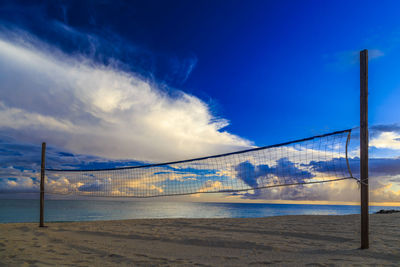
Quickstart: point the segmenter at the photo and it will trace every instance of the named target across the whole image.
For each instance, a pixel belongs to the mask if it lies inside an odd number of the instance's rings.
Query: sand
[[[237,219],[153,219],[87,222],[47,223],[48,228],[39,228],[36,223],[0,224],[0,266],[153,266],[260,266],[271,264],[278,266],[297,265],[396,265],[400,265],[400,213],[395,214],[378,214],[370,216],[371,248],[367,250],[359,250],[359,216],[354,215],[344,216],[285,216],[265,218]]]

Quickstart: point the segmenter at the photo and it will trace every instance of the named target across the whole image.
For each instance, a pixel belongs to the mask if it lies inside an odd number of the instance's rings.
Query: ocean
[[[182,202],[148,201],[116,200],[45,200],[45,222],[84,221],[109,220],[157,218],[238,218],[263,217],[287,215],[337,215],[360,214],[360,206],[338,205],[282,204],[228,203],[204,203]],[[0,199],[0,223],[25,222],[38,222],[39,218],[39,200],[17,199],[10,200],[6,199]],[[381,209],[399,209],[400,207],[391,207],[371,206],[369,210],[371,214]]]

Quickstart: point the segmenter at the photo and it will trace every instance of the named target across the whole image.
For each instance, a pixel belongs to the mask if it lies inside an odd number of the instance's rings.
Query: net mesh
[[[149,197],[203,193],[234,192],[281,186],[304,184],[320,183],[352,178],[347,159],[347,151],[351,130],[342,131],[281,144],[208,157],[175,162],[109,169],[96,170],[46,169],[46,193],[59,194],[68,194],[84,196],[117,197]]]

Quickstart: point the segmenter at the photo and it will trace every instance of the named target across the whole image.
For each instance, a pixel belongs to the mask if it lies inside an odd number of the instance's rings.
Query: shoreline
[[[398,245],[400,238],[400,213],[370,215],[370,249],[360,250],[359,233],[360,215],[291,215],[257,218],[173,219],[144,219],[46,223],[47,227],[39,228],[37,223],[10,223],[0,224],[0,265],[12,266],[31,265],[65,265],[83,266],[92,265],[111,266],[120,265],[124,266],[133,265],[138,266],[159,265],[188,266],[196,265],[217,266],[259,266],[268,264],[281,265],[329,264],[340,265],[366,264],[393,265],[400,261],[400,249]]]
[[[184,199],[190,203],[208,203],[231,204],[266,204],[289,205],[305,205],[338,206],[360,206],[360,202],[332,201],[316,201],[308,200],[310,201],[287,200],[249,200],[243,203],[243,200],[233,201],[232,200],[228,201],[200,201]],[[109,201],[113,201],[150,202],[148,198],[141,198],[119,197],[102,197],[90,196],[86,197],[78,196],[74,198],[60,198],[60,195],[47,195],[45,201]],[[39,192],[31,193],[23,193],[26,194],[34,194],[34,197],[21,197],[12,192],[3,192],[0,196],[0,200],[34,200],[40,202],[36,195],[39,195]],[[369,201],[369,207],[400,207],[400,202],[381,202]],[[179,196],[160,196],[155,198],[161,199],[165,202],[180,202]],[[8,193],[9,197],[5,197]],[[55,196],[57,197],[50,197]]]
[[[336,205],[289,204],[265,204],[243,203],[217,203],[155,202],[108,201],[54,200],[48,200],[45,204],[45,222],[99,221],[102,220],[118,220],[150,218],[254,218],[289,215],[305,215],[309,214],[332,215],[360,214],[360,206]],[[25,200],[8,200],[4,201],[0,201],[0,223],[38,222],[39,218],[39,201],[34,202]],[[376,206],[369,206],[369,214],[374,213],[382,209],[388,209],[388,207]],[[393,207],[392,209],[400,209],[400,207]]]

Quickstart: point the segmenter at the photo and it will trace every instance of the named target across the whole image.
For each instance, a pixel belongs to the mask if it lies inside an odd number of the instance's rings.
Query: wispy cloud
[[[359,50],[349,50],[345,51],[342,51],[330,54],[325,54],[324,57],[327,62],[328,65],[337,68],[341,69],[345,69],[356,64],[358,64],[359,60]],[[369,60],[373,60],[384,56],[385,55],[383,51],[379,49],[369,49],[368,52],[368,58]]]
[[[368,56],[370,61],[371,60],[382,57],[385,55],[384,52],[378,49],[370,49],[368,52]]]

